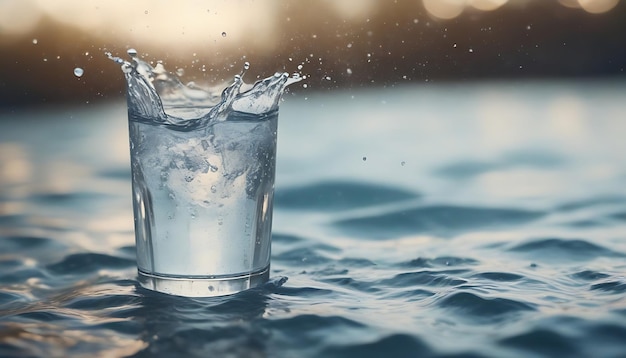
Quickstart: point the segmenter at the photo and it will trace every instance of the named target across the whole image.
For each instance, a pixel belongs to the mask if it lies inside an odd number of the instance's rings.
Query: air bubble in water
[[[137,56],[137,51],[133,48],[131,48],[127,50],[127,54],[131,57],[133,57],[133,58]]]
[[[75,76],[80,78],[84,73],[84,70],[82,68],[78,67],[77,67],[75,68],[74,68],[73,72]]]
[[[364,161],[368,160],[366,159],[368,158],[364,156],[362,159]]]
[[[405,166],[406,162],[404,161],[402,161],[401,164],[401,166]]]

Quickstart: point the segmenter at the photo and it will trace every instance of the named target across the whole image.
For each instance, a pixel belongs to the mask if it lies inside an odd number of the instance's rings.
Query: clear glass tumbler
[[[241,91],[243,71],[211,106],[205,104],[216,98],[207,92],[182,85],[178,78],[164,70],[160,64],[154,67],[138,59],[134,50],[128,50],[133,62],[128,62],[109,54],[110,58],[121,65],[126,77],[136,244],[139,282],[146,288],[174,295],[203,297],[231,294],[263,284],[269,278],[272,215],[276,154],[278,105],[285,86],[299,80],[281,72],[256,83],[247,91]]]

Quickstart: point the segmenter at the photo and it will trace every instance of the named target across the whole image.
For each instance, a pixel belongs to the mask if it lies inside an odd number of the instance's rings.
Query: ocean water
[[[136,278],[126,106],[123,102],[62,109],[27,110],[0,115],[0,357],[422,357],[626,357],[626,82],[533,82],[429,85],[287,95],[280,108],[271,279],[264,287],[221,298],[184,298],[156,293],[139,287]]]

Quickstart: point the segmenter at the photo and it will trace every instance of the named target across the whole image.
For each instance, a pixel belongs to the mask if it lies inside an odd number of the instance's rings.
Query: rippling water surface
[[[271,281],[265,287],[223,298],[193,299],[163,295],[140,288],[136,282],[125,104],[14,113],[0,117],[0,357],[156,357],[626,357],[626,188],[626,87],[623,83],[593,82],[589,83],[539,83],[429,86],[287,97],[281,109]]]

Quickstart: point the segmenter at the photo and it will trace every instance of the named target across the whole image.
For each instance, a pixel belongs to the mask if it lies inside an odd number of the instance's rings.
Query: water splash
[[[268,114],[278,109],[281,97],[286,87],[305,78],[298,73],[291,76],[286,72],[274,74],[249,86],[242,79],[251,65],[245,61],[241,72],[234,76],[233,82],[226,86],[221,92],[203,88],[191,82],[186,85],[181,82],[182,70],[170,74],[159,60],[154,67],[141,59],[136,50],[131,48],[127,51],[130,61],[114,56],[109,52],[105,53],[108,58],[121,66],[127,82],[127,96],[129,113],[139,120],[154,124],[166,125],[179,130],[188,130],[226,120],[230,112],[234,111],[257,115]]]

